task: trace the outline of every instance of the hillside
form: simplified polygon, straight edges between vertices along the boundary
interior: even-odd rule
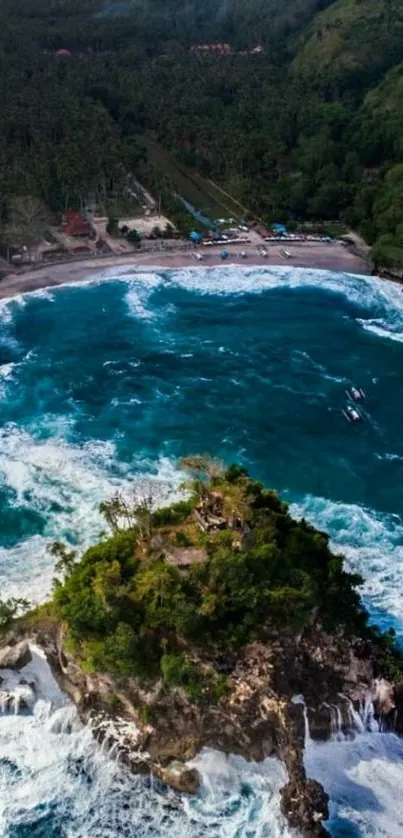
[[[209,177],[265,221],[283,220],[287,223],[339,219],[359,230],[373,246],[375,264],[394,267],[401,265],[400,171],[388,172],[403,162],[400,108],[403,49],[403,9],[399,0],[293,0],[285,5],[277,0],[229,0],[222,4],[154,0],[149,3],[89,1],[83,4],[70,0],[58,4],[20,0],[17,4],[5,3],[0,11],[0,53],[2,109],[0,115],[0,246],[8,244],[13,230],[23,237],[27,225],[20,224],[15,205],[34,195],[43,205],[41,216],[92,202],[107,206],[109,199],[124,194],[128,177],[134,173],[163,195],[169,212],[171,187],[163,166],[159,172],[145,151],[150,136],[156,138],[178,161]],[[59,49],[67,50],[67,57],[57,57]]]

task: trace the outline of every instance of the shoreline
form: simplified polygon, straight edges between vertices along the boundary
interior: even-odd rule
[[[370,275],[370,269],[364,259],[357,256],[339,242],[325,243],[304,242],[292,244],[291,258],[285,259],[281,253],[282,248],[281,244],[267,246],[267,257],[260,256],[255,249],[248,258],[243,259],[238,252],[233,252],[228,248],[229,256],[224,262],[220,257],[222,247],[200,248],[204,258],[200,263],[194,259],[194,250],[177,249],[172,251],[157,250],[128,254],[124,256],[113,255],[84,258],[36,267],[7,274],[0,282],[0,299],[5,299],[22,294],[63,285],[79,283],[93,275],[98,277],[102,271],[126,266],[134,271],[144,268],[152,270],[178,270],[188,267],[212,267],[238,265],[254,267],[293,267]]]

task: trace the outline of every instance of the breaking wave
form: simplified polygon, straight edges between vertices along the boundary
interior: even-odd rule
[[[156,463],[149,463],[139,458],[131,464],[119,463],[116,458],[114,443],[92,440],[81,445],[68,443],[61,435],[39,440],[26,431],[11,425],[3,428],[0,433],[0,471],[2,486],[7,496],[7,502],[22,520],[27,513],[35,515],[36,526],[40,531],[10,546],[0,546],[0,587],[4,596],[23,595],[36,602],[45,599],[51,588],[54,561],[46,548],[53,539],[62,539],[82,549],[97,540],[105,530],[105,524],[98,511],[99,504],[117,491],[129,492],[137,487],[140,493],[143,486],[151,488],[157,503],[163,503],[177,496],[181,478],[174,465],[165,458]]]
[[[377,624],[387,628],[392,625],[403,640],[403,601],[400,594],[403,583],[403,521],[401,516],[384,514],[355,505],[332,501],[322,498],[307,496],[303,501],[292,505],[291,510],[296,517],[304,517],[317,527],[330,534],[333,548],[345,556],[348,569],[362,574],[364,581],[361,591],[366,606]]]

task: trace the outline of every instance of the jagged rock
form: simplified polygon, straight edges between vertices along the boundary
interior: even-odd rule
[[[195,768],[191,768],[183,763],[178,761],[174,761],[165,767],[154,767],[154,773],[165,783],[178,792],[185,793],[192,795],[197,794],[200,784],[200,777],[198,772]]]
[[[0,650],[0,668],[15,669],[20,670],[32,661],[32,655],[28,643],[24,640],[12,646],[6,646]]]
[[[337,730],[350,731],[354,722],[353,708],[363,707],[374,689],[376,654],[371,645],[349,640],[341,634],[331,635],[315,624],[302,636],[273,633],[267,641],[251,643],[239,652],[225,654],[210,648],[210,659],[201,661],[201,665],[210,665],[228,677],[228,690],[219,701],[212,700],[207,691],[196,705],[181,688],[165,689],[161,679],[144,682],[132,676],[123,685],[107,674],[83,672],[78,661],[63,649],[64,640],[62,627],[55,624],[35,634],[34,641],[42,647],[60,688],[73,700],[84,723],[90,722],[94,736],[105,745],[106,750],[135,773],[153,773],[178,792],[196,793],[199,785],[199,775],[187,765],[203,747],[215,748],[227,754],[238,754],[250,761],[260,761],[269,756],[278,756],[285,765],[289,779],[281,793],[281,808],[288,821],[306,838],[327,838],[329,834],[323,824],[328,817],[328,796],[318,782],[307,778],[304,766],[305,727],[308,719],[311,738],[329,739]],[[403,683],[394,688],[393,693],[378,685],[379,710],[395,705],[391,712],[397,732],[403,732]],[[307,710],[298,697],[304,694]]]
[[[330,834],[323,825],[322,821],[329,818],[329,797],[321,785],[316,780],[308,779],[300,775],[297,779],[291,779],[281,791],[281,810],[291,826],[297,830],[305,838],[330,838]]]

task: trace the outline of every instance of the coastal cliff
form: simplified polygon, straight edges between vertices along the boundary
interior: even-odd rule
[[[203,747],[210,747],[228,754],[238,754],[250,761],[261,761],[270,755],[279,758],[287,769],[288,781],[281,791],[280,804],[284,816],[305,838],[324,838],[329,834],[322,823],[329,817],[328,795],[318,782],[307,777],[304,765],[304,750],[308,733],[312,739],[325,740],[344,733],[352,736],[367,724],[373,723],[373,717],[366,718],[362,708],[372,706],[376,718],[385,728],[403,732],[403,685],[395,686],[383,679],[376,678],[379,654],[376,646],[329,635],[317,626],[303,637],[282,637],[270,643],[255,642],[246,646],[239,655],[225,661],[229,687],[227,694],[214,704],[209,701],[194,703],[183,689],[177,687],[167,690],[161,679],[146,684],[138,678],[122,679],[99,673],[85,673],[76,659],[64,649],[65,633],[58,623],[47,621],[33,629],[23,623],[4,636],[6,651],[0,654],[0,677],[4,669],[22,670],[20,684],[24,683],[23,670],[29,659],[27,640],[41,646],[58,684],[76,706],[82,722],[90,725],[95,738],[134,773],[151,773],[178,792],[196,794],[201,780],[192,762]],[[3,709],[15,710],[10,693]],[[28,705],[22,702],[19,709],[27,710]]]
[[[197,793],[200,779],[192,762],[204,746],[258,761],[274,755],[284,763],[289,780],[281,791],[281,810],[291,825],[307,838],[323,838],[328,834],[323,824],[328,818],[328,796],[320,784],[305,775],[304,752],[307,736],[322,740],[372,725],[375,713],[386,727],[402,728],[401,659],[392,639],[369,627],[356,588],[361,579],[345,571],[342,557],[332,554],[326,536],[303,521],[295,521],[279,498],[235,466],[224,472],[218,464],[196,456],[183,463],[190,477],[190,499],[155,512],[151,498],[133,506],[119,496],[103,504],[102,509],[113,536],[88,550],[81,559],[64,545],[54,544],[57,574],[53,601],[18,621],[5,638],[4,666],[23,670],[27,657],[26,639],[42,647],[59,686],[73,701],[83,722],[90,725],[95,737],[134,772],[151,772],[179,792]]]

